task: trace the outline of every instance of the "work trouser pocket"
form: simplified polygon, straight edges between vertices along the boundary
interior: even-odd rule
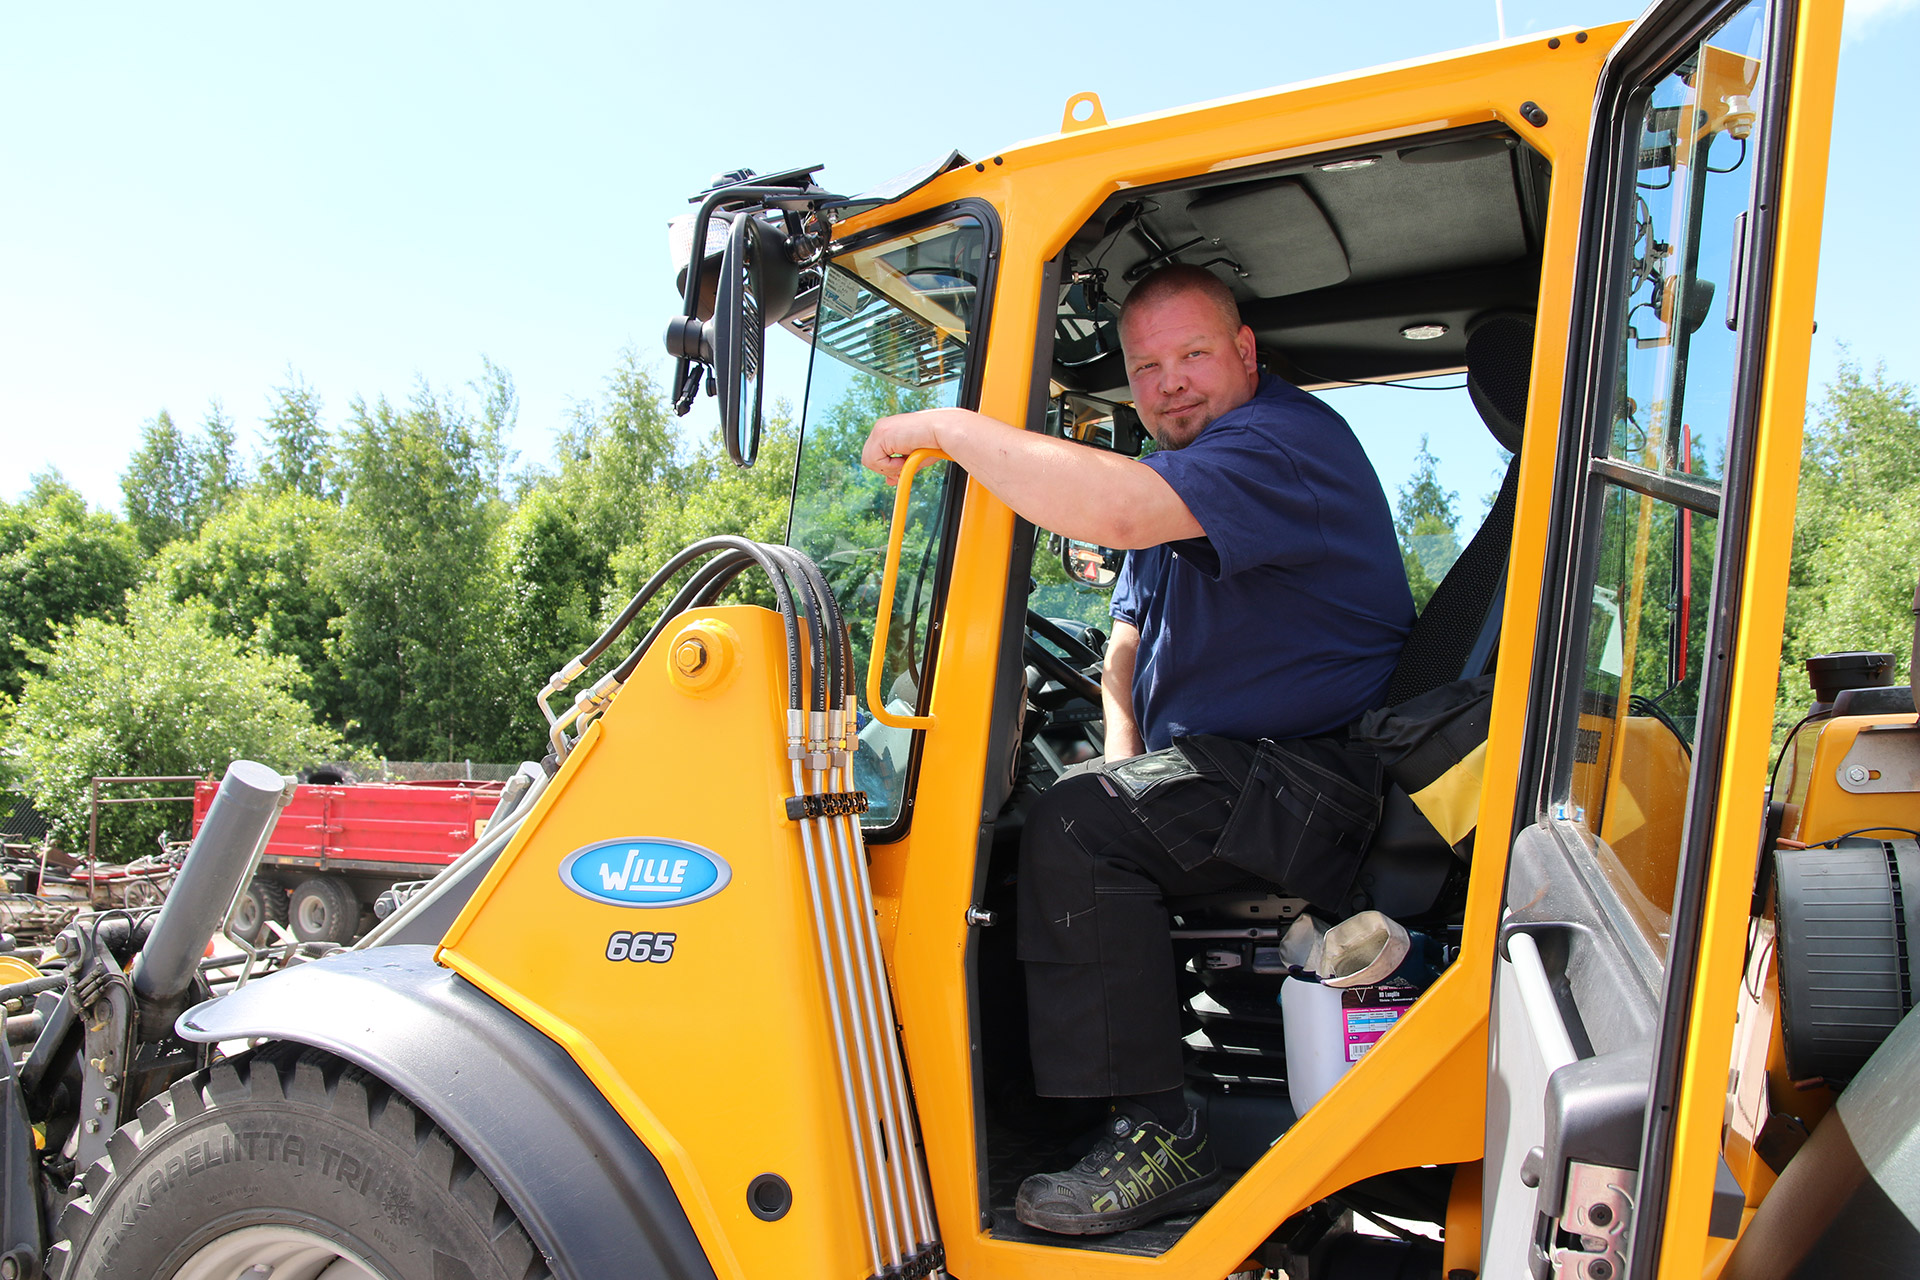
[[[1217,837],[1213,854],[1330,912],[1341,912],[1379,820],[1381,801],[1381,767],[1377,757],[1335,739],[1300,739],[1277,742],[1263,740],[1253,749],[1231,817]],[[1195,754],[1216,752],[1246,761],[1248,744],[1208,737],[1188,741]]]
[[[1238,788],[1207,754],[1185,750],[1178,741],[1173,747],[1107,764],[1101,770],[1117,794],[1170,858],[1184,870],[1190,870],[1213,855],[1215,842],[1231,817]]]

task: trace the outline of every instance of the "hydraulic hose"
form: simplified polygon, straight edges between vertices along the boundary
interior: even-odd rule
[[[752,558],[774,581],[774,589],[789,645],[790,705],[797,706],[800,686],[798,628],[791,597],[773,566],[773,560],[759,544],[733,535],[721,535],[696,541],[674,555],[652,575],[600,636],[552,677],[550,687],[561,686],[580,674],[618,638],[664,585],[691,562],[721,550],[735,550]],[[616,679],[621,682],[628,678],[647,648],[644,642],[618,669]]]
[[[734,550],[751,558],[766,574],[772,585],[784,628],[788,649],[789,708],[799,709],[802,701],[801,660],[798,625],[793,598],[774,558],[765,547],[750,540],[732,535],[722,535],[697,541],[668,560],[635,598],[637,603],[628,607],[635,614],[668,579],[694,560],[721,550]],[[622,682],[630,677],[647,648],[643,644],[616,670],[615,679]]]
[[[819,592],[824,591],[824,582],[818,588],[797,562],[797,553],[783,546],[769,548],[785,573],[790,574],[795,584],[806,597],[806,615],[811,643],[809,655],[813,689],[813,696],[808,710],[824,715],[832,705],[829,700],[832,683],[828,672],[838,659],[837,646],[830,662],[827,647],[827,628]]]
[[[657,620],[629,654],[612,672],[615,682],[625,683],[657,639],[677,617],[688,609],[708,602],[728,583],[755,562],[743,552],[728,551],[711,559],[696,571],[670,601]]]
[[[807,586],[811,599],[818,608],[819,623],[827,638],[825,645],[815,649],[816,665],[823,666],[827,677],[824,706],[831,710],[842,710],[851,659],[839,606],[825,578],[811,558],[796,549],[775,544],[775,549]],[[822,637],[816,634],[816,645]]]

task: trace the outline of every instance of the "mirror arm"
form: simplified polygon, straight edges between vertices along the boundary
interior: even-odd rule
[[[707,194],[702,201],[693,226],[692,252],[688,262],[681,317],[669,324],[668,351],[677,358],[671,397],[677,415],[684,416],[691,408],[698,382],[690,376],[693,363],[712,365],[712,335],[698,318],[699,304],[706,267],[706,245],[708,224],[724,204],[742,204],[731,216],[750,216],[762,209],[773,206],[792,213],[796,208],[817,209],[821,204],[844,199],[809,184],[807,188],[749,183],[721,187]],[[704,349],[706,358],[696,353]]]

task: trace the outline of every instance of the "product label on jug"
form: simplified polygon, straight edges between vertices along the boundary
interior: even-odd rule
[[[1359,1061],[1397,1022],[1420,994],[1414,988],[1403,986],[1374,986],[1342,990],[1342,1017],[1345,1058],[1349,1064]]]

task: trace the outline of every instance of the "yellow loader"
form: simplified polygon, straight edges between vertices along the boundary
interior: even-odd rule
[[[1818,658],[1814,705],[1775,759],[1774,717],[1841,11],[1829,0],[1663,0],[1634,24],[1569,30],[1130,120],[1109,121],[1093,93],[1069,100],[1058,133],[974,160],[952,154],[874,192],[841,197],[803,170],[729,176],[674,228],[686,305],[668,331],[679,408],[710,392],[737,462],[757,459],[765,333],[777,324],[810,344],[812,362],[785,544],[715,537],[681,552],[542,693],[552,750],[517,779],[482,842],[357,945],[212,993],[195,962],[281,802],[274,774],[237,764],[165,908],[81,924],[0,992],[37,1031],[5,1082],[3,1280],[473,1280],[952,1276],[962,1280],[1433,1276],[1600,1280],[1920,1274],[1920,1044],[1909,943],[1920,911],[1920,726],[1887,654]],[[1013,924],[1019,826],[1033,799],[1099,746],[1097,668],[1116,553],[1035,529],[939,455],[914,455],[895,492],[857,464],[878,415],[955,405],[1122,454],[1143,448],[1116,341],[1117,308],[1138,279],[1172,261],[1207,267],[1233,288],[1268,369],[1312,391],[1459,375],[1500,462],[1498,495],[1424,607],[1393,679],[1395,704],[1464,677],[1491,687],[1482,739],[1431,785],[1395,785],[1339,917],[1377,910],[1433,942],[1440,973],[1311,1103],[1295,1106],[1281,1004],[1286,935],[1315,909],[1284,892],[1172,901],[1191,1100],[1206,1112],[1231,1184],[1205,1209],[1108,1236],[1049,1236],[1011,1213],[1020,1178],[1065,1162],[1084,1114],[1033,1093]]]

